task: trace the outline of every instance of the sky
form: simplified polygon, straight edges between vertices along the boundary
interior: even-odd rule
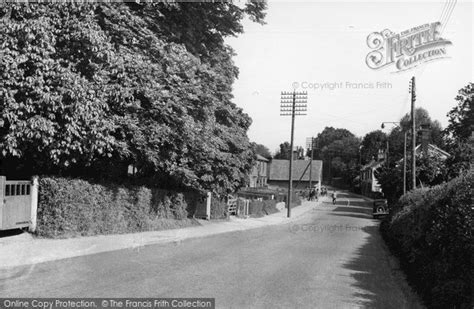
[[[473,26],[474,6],[472,1],[441,0],[437,1],[379,1],[375,2],[347,1],[306,1],[269,1],[265,26],[245,20],[243,34],[226,40],[235,51],[234,61],[239,68],[240,74],[233,87],[234,102],[254,119],[248,133],[250,140],[266,146],[274,153],[282,142],[290,140],[291,117],[280,115],[280,92],[294,90],[308,92],[308,111],[306,116],[297,116],[295,122],[295,146],[305,146],[306,137],[315,136],[327,126],[345,128],[360,137],[371,131],[379,129],[383,121],[397,121],[410,110],[409,80],[414,75],[416,79],[416,107],[426,108],[433,120],[439,120],[444,127],[449,123],[446,115],[456,104],[454,99],[459,89],[473,81],[474,30]],[[366,63],[366,56],[371,50],[367,44],[368,34],[386,29],[399,33],[412,28],[442,20],[442,38],[453,42],[446,49],[446,58],[434,60],[402,72],[396,72],[394,65],[377,70],[370,69]]]

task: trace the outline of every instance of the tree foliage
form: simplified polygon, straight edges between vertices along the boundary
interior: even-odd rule
[[[291,146],[289,142],[285,142],[280,144],[279,148],[280,149],[275,152],[274,159],[281,159],[288,160],[290,159],[290,155],[291,149],[290,151]]]
[[[442,128],[440,122],[437,120],[433,120],[426,109],[420,107],[415,109],[415,122],[416,130],[419,130],[422,125],[425,125],[429,127],[430,133],[429,143],[433,144],[443,149],[445,146],[442,134]],[[409,113],[406,113],[400,120],[400,124],[402,131],[406,131],[411,132],[411,117]],[[417,136],[417,139],[421,137]]]
[[[417,187],[431,187],[442,183],[448,180],[446,161],[433,153],[426,154],[421,152],[416,154],[416,181]],[[403,193],[403,159],[398,161],[392,160],[388,163],[385,163],[375,171],[375,175],[385,195],[391,203],[396,202]],[[411,177],[412,173],[411,162],[411,158],[408,156],[407,161],[406,179],[407,191],[411,189]]]
[[[386,147],[387,137],[385,133],[380,130],[376,130],[366,134],[362,140],[360,151],[362,164],[366,164],[373,160],[373,159],[377,160],[377,156],[380,149],[385,149]]]
[[[253,145],[255,153],[260,155],[263,157],[268,158],[266,159],[271,159],[272,157],[270,150],[264,145],[262,144],[253,143]]]
[[[473,147],[470,143],[469,139],[474,129],[474,113],[473,109],[474,93],[474,83],[470,83],[462,89],[460,89],[456,98],[457,104],[447,115],[449,119],[448,127],[443,131],[451,156],[447,161],[449,177],[452,178],[460,175],[463,171],[468,170],[470,161],[474,155]]]
[[[2,112],[0,122],[0,145],[4,170],[15,161],[31,172],[96,175],[118,177],[129,163],[137,166],[140,176],[152,178],[155,184],[190,187],[198,190],[231,191],[243,184],[246,175],[253,163],[254,153],[246,134],[252,120],[232,102],[231,88],[238,71],[232,60],[233,50],[223,42],[226,36],[236,35],[243,32],[241,21],[246,15],[258,22],[263,22],[265,3],[249,3],[243,8],[229,3],[221,3],[89,4],[9,5],[0,8],[0,107]]]
[[[473,107],[474,103],[474,83],[471,82],[463,88],[459,90],[458,94],[455,99],[457,101],[457,105],[451,109],[451,110],[447,115],[449,119],[449,123],[444,133],[453,139],[459,142],[467,142],[471,135],[474,130],[474,111]]]
[[[315,139],[315,143],[316,147],[314,151],[314,158],[316,159],[323,160],[323,177],[326,179],[330,179],[334,177],[341,177],[345,183],[351,183],[358,173],[357,164],[358,161],[360,140],[353,134],[349,130],[342,128],[325,127],[323,131],[319,133]]]

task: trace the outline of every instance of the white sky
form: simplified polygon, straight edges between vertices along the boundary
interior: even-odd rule
[[[350,2],[334,1],[330,2],[314,1],[291,2],[270,0],[265,25],[244,21],[245,34],[226,40],[237,52],[234,60],[240,71],[239,79],[234,84],[234,102],[252,117],[253,123],[249,131],[250,140],[265,145],[274,152],[282,142],[290,140],[291,117],[281,117],[279,109],[281,91],[293,91],[292,82],[323,83],[343,83],[342,88],[318,90],[297,88],[308,91],[308,116],[297,116],[295,124],[295,145],[304,146],[307,137],[314,136],[328,126],[345,128],[361,137],[370,131],[379,129],[382,121],[397,121],[410,110],[408,84],[411,77],[416,76],[417,99],[416,105],[427,109],[432,118],[440,121],[444,128],[447,124],[447,113],[455,104],[454,98],[458,90],[473,80],[474,4],[470,1],[457,1],[442,36],[454,43],[446,48],[449,58],[433,61],[408,71],[396,73],[393,64],[386,69],[376,70],[369,69],[365,62],[366,55],[371,51],[366,44],[367,36],[373,32],[388,29],[396,33],[424,24],[439,21],[446,1],[428,1],[408,2],[404,1]],[[360,89],[348,89],[346,82],[355,83],[387,83],[392,88]]]

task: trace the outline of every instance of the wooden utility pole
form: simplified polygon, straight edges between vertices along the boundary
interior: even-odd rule
[[[281,99],[280,116],[292,116],[291,131],[290,153],[289,164],[289,182],[288,186],[287,207],[287,217],[289,218],[291,215],[291,205],[293,185],[292,183],[293,177],[292,173],[293,157],[294,135],[294,123],[296,115],[306,115],[305,113],[307,110],[307,92],[296,92],[295,90],[292,92],[281,92]]]
[[[411,121],[412,129],[411,127],[412,135],[412,190],[416,189],[416,129],[415,108],[416,93],[415,82],[415,77],[413,76],[411,80]]]
[[[311,154],[310,163],[309,178],[309,182],[310,190],[312,187],[312,165],[313,161],[314,147],[314,137],[311,137]]]
[[[295,106],[295,92],[293,92],[292,112],[291,131],[290,153],[289,170],[289,175],[288,194],[287,217],[290,218],[291,214],[292,188],[293,190],[292,179],[293,179],[292,174],[293,153],[294,141],[294,134]]]
[[[407,168],[406,162],[407,158],[406,151],[407,135],[408,131],[405,131],[404,134],[404,158],[403,177],[403,193],[405,196],[406,192],[406,166]]]

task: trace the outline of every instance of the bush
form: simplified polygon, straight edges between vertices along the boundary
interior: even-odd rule
[[[301,205],[302,202],[300,196],[297,194],[293,193],[292,196],[292,207]]]
[[[229,214],[228,213],[228,206],[225,200],[217,198],[218,197],[213,197],[211,200],[211,204],[210,215],[211,219],[221,219],[228,218]]]
[[[421,294],[429,308],[460,308],[472,304],[472,296],[471,291],[474,242],[472,227],[474,222],[472,208],[472,186],[474,182],[474,177],[471,173],[456,178],[449,182],[429,189],[420,189],[410,192],[401,198],[396,205],[395,212],[390,221],[382,225],[381,230],[390,247],[399,257],[409,280]]]
[[[258,217],[264,216],[263,208],[264,206],[264,202],[256,199],[255,200],[251,200],[249,204],[249,215],[255,216]]]
[[[185,219],[188,213],[186,209],[188,205],[183,194],[175,192],[156,189],[151,189],[146,187],[118,186],[114,184],[94,184],[81,179],[51,178],[40,178],[38,213],[38,224],[37,231],[38,235],[48,237],[65,237],[72,236],[138,232],[186,225],[191,222],[176,223],[175,221]]]
[[[263,212],[267,215],[272,214],[278,212],[278,210],[276,207],[276,200],[264,200],[263,203]]]

